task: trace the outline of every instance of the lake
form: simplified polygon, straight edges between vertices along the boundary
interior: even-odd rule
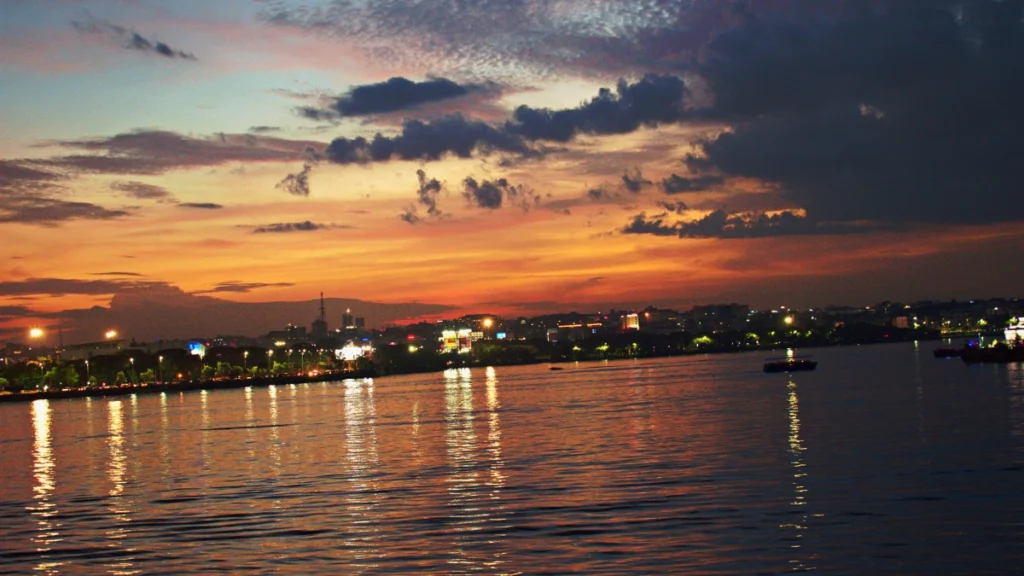
[[[479,369],[346,382],[113,398],[54,400],[0,405],[0,573],[80,574],[285,573],[577,573],[768,574],[802,570],[857,574],[1005,574],[1024,566],[1024,364],[965,366],[960,360],[935,360],[930,352],[939,342],[812,350],[819,370],[790,375],[761,373],[765,353],[577,364],[552,372],[546,365]]]

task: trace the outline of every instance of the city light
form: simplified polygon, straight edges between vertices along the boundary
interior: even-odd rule
[[[33,339],[37,339],[43,337],[44,331],[40,328],[31,328],[29,332],[29,337]]]
[[[485,328],[489,328],[493,326],[493,319],[489,318],[485,318],[483,321],[483,325]]]
[[[105,338],[109,340],[117,337],[118,333],[116,330],[112,329],[105,331]]]
[[[793,324],[794,320],[795,319],[791,316],[786,316],[784,319],[784,324],[789,325]]]

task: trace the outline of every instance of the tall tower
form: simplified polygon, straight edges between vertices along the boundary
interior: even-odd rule
[[[320,315],[319,319],[326,325],[326,321],[327,322],[325,309],[323,292],[321,292],[320,297]]]
[[[346,309],[346,311],[343,316],[343,329],[352,329],[356,326],[354,326],[353,316],[350,309]]]
[[[312,330],[311,330],[313,338],[318,341],[327,338],[329,329],[326,316],[323,293],[321,291],[320,301],[319,317],[312,322]]]

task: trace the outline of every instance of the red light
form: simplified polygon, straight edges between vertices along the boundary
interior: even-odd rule
[[[413,334],[409,334],[407,337],[408,340],[413,340],[415,339],[415,335]]]

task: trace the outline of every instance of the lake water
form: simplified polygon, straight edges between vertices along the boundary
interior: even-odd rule
[[[806,570],[858,574],[1007,574],[1024,567],[1024,365],[965,365],[958,360],[934,360],[935,343],[814,350],[817,372],[769,375],[760,372],[765,353],[565,365],[563,372],[543,366],[464,370],[376,380],[88,400],[81,399],[0,405],[0,573],[167,574],[227,572],[292,573],[595,573],[748,574]]]

